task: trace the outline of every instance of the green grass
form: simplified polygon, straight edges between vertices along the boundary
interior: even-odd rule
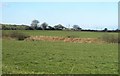
[[[64,37],[71,36],[75,37],[88,38],[96,38],[100,37],[106,33],[107,34],[113,34],[118,35],[118,33],[115,33],[111,32],[113,33],[103,32],[86,32],[72,31],[50,31],[46,30],[48,31],[44,30],[46,31],[40,30],[18,30],[21,32],[25,33],[29,35],[38,36],[42,35],[45,36],[59,36]],[[13,30],[7,30],[3,31],[3,33],[8,33],[12,31]]]
[[[15,74],[38,74],[91,74],[89,73],[96,74],[117,74],[118,68],[118,44],[111,44],[103,43],[105,44],[81,43],[83,44],[79,43],[59,42],[39,41],[25,41],[9,40],[3,39],[3,73],[6,74],[10,74],[8,73]],[[60,36],[64,35],[65,36],[67,32],[63,33],[62,31],[57,31],[53,33],[52,31],[46,31],[48,32],[40,31],[22,31],[24,32],[33,35],[49,35],[56,36],[54,35]],[[82,37],[94,37],[98,36],[103,33],[91,33],[83,32],[79,33],[73,32],[74,33],[81,36]],[[93,34],[93,36],[91,36],[88,34]],[[86,35],[82,33],[87,33],[87,35]]]
[[[112,44],[104,43],[94,44],[96,43],[77,43],[63,42],[59,42],[39,41],[21,41],[15,40],[3,39],[2,50],[3,60],[3,64],[2,66],[4,75],[5,74],[117,74],[118,72],[118,44],[116,43]],[[71,36],[85,38],[96,38],[100,37],[106,33],[102,32],[87,32],[67,31],[52,31],[28,30],[18,30],[21,32],[25,33],[29,35],[38,36],[42,35],[45,36],[60,36],[64,37]],[[3,33],[9,33],[13,31],[8,30],[4,30]],[[119,33],[108,33],[117,35]]]

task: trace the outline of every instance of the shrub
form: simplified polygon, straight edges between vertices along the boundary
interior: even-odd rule
[[[29,36],[23,33],[16,31],[11,31],[13,32],[5,33],[7,32],[2,32],[2,37],[6,37],[9,38],[7,37],[13,38],[19,40],[23,40],[29,37]]]
[[[8,33],[4,32],[2,32],[2,37],[9,37],[10,35]]]
[[[78,38],[78,36],[74,35],[68,35],[65,37],[70,38]]]
[[[119,39],[117,35],[109,34],[105,34],[100,38],[104,41],[110,43],[120,43],[120,37]]]
[[[18,31],[14,31],[10,33],[10,37],[13,38],[14,38],[18,40],[23,40],[29,37],[29,36],[23,33],[17,32]]]

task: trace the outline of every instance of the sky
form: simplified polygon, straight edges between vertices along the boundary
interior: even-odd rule
[[[0,8],[2,8],[2,11],[0,11],[0,17],[3,17],[1,18],[0,19],[0,23],[15,24],[25,24],[30,25],[33,19],[39,20],[40,24],[44,22],[48,23],[51,26],[53,26],[57,24],[61,24],[67,27],[70,25],[72,27],[74,25],[79,25],[81,28],[86,29],[102,29],[106,28],[111,29],[117,29],[118,27],[118,3],[116,2],[3,2],[5,3],[0,4]]]
[[[119,0],[0,0],[3,2],[119,2]]]

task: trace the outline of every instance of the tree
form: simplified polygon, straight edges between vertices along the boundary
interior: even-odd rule
[[[114,30],[117,32],[119,32],[120,30],[119,29]]]
[[[106,32],[109,30],[106,28],[105,27],[103,31]]]
[[[77,25],[73,25],[73,30],[81,30],[81,28]]]
[[[6,26],[4,25],[2,25],[2,30],[6,30]]]
[[[48,26],[48,30],[53,30],[55,29],[51,26]]]
[[[57,30],[61,30],[66,27],[62,26],[64,25],[59,24],[57,25],[56,25],[53,27]]]
[[[41,26],[42,30],[46,30],[46,29],[48,25],[46,22],[42,23]]]
[[[39,21],[37,20],[33,20],[31,24],[31,28],[36,29],[38,28],[38,25]]]

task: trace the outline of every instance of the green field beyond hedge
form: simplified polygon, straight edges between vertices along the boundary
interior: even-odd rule
[[[71,36],[85,38],[96,38],[100,37],[105,34],[113,34],[118,35],[118,33],[114,32],[109,33],[111,32],[87,32],[73,31],[55,31],[41,30],[14,30],[16,31],[22,32],[29,35],[38,36],[42,36],[40,35],[45,36],[57,36],[64,37]],[[3,30],[3,33],[9,33],[13,31],[13,30]]]

